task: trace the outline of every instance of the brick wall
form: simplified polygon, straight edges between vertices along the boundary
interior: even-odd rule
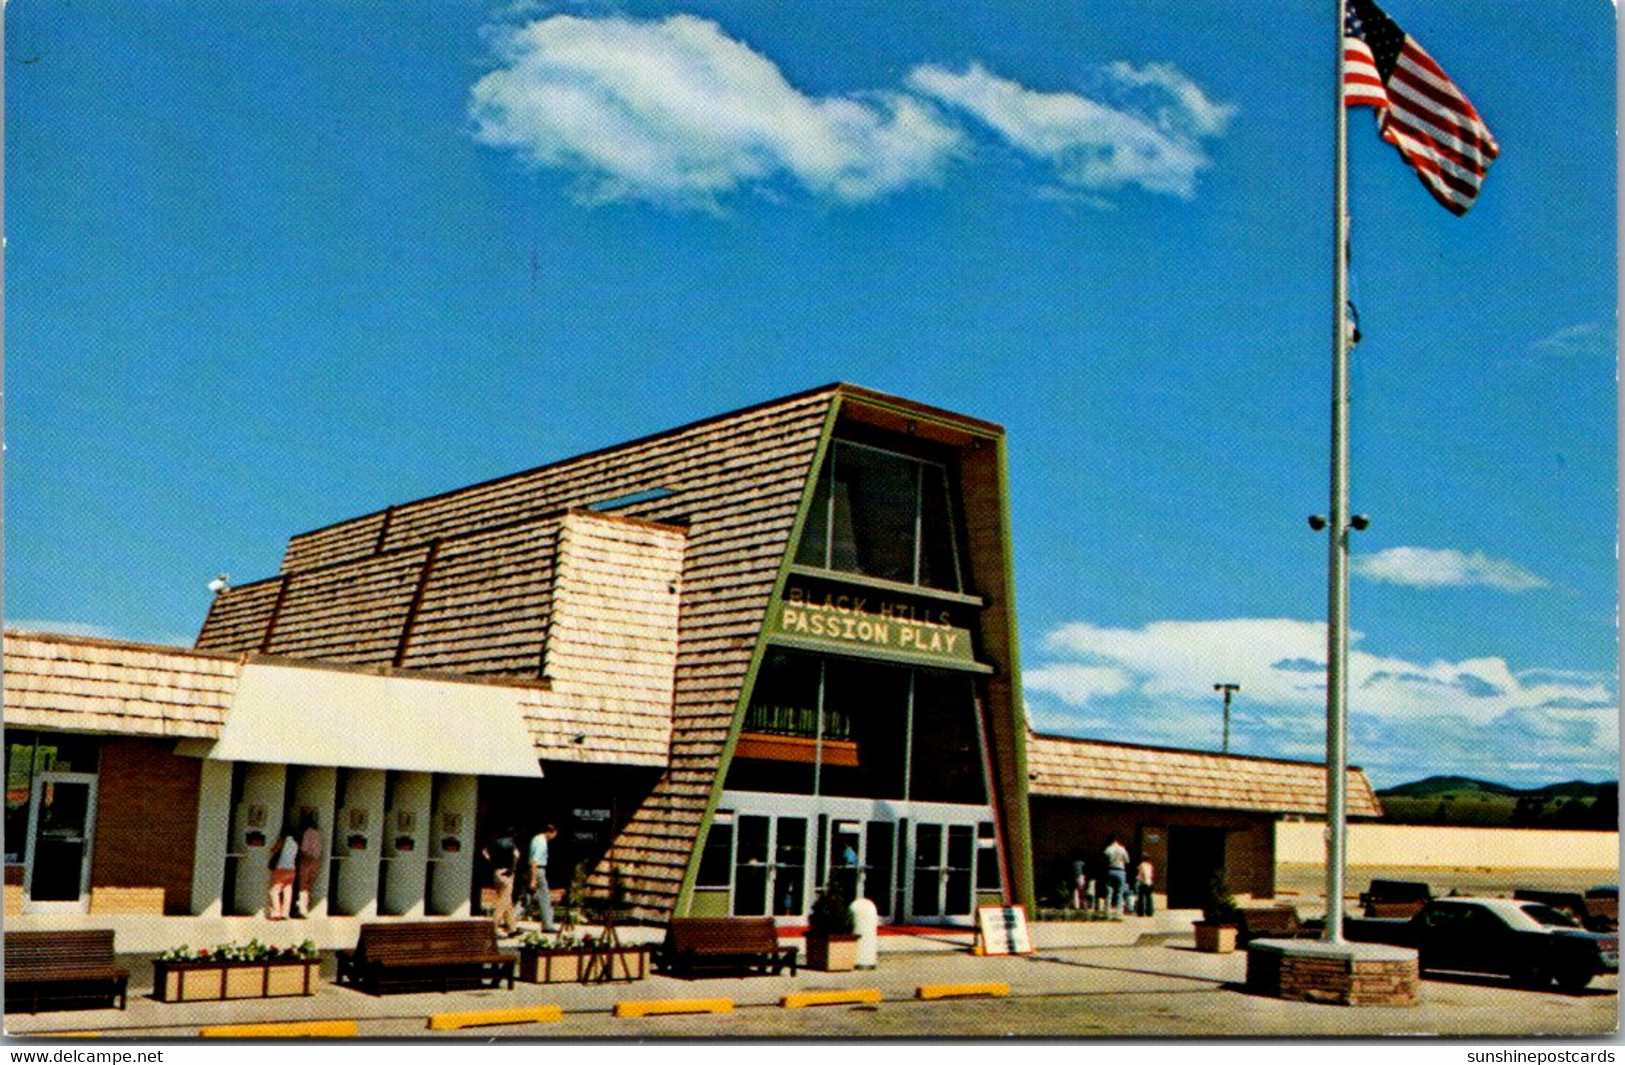
[[[169,752],[173,742],[138,740],[111,740],[102,746],[97,791],[97,811],[91,879],[92,889],[163,888],[165,914],[184,914],[189,911],[201,765],[198,759],[179,757]]]

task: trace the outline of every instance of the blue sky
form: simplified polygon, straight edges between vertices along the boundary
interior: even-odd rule
[[[1217,681],[1239,681],[1232,750],[1312,759],[1323,752],[1324,541],[1303,520],[1326,506],[1334,15],[1321,4],[798,2],[433,4],[114,2],[75,6],[18,0],[7,6],[6,616],[10,624],[189,644],[207,610],[209,577],[271,575],[288,534],[839,378],[980,416],[1007,426],[1023,662],[1030,718],[1042,730],[1177,746],[1218,746]],[[1353,365],[1353,502],[1374,524],[1356,538],[1351,756],[1381,785],[1444,772],[1524,784],[1617,775],[1614,11],[1603,2],[1527,4],[1392,0],[1387,9],[1468,92],[1503,148],[1474,211],[1458,220],[1436,205],[1360,110],[1350,114],[1354,292],[1365,335]]]

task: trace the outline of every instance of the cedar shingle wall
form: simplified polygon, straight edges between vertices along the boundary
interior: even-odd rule
[[[195,647],[200,650],[245,651],[258,651],[274,613],[283,584],[280,580],[273,579],[231,589],[215,597]]]
[[[427,557],[427,549],[415,549],[364,560],[351,566],[322,569],[313,573],[292,576],[266,652],[276,656],[333,660],[356,664],[392,664],[405,620]]]
[[[493,532],[483,532],[444,542],[435,558],[412,629],[403,667],[455,672],[535,677],[539,675],[551,604],[560,519],[552,517]]]
[[[1325,813],[1326,769],[1321,765],[1191,751],[1163,750],[1047,736],[1031,736],[1028,745],[1032,794],[1115,802],[1283,813]],[[1350,769],[1347,788],[1348,810],[1352,816],[1381,816],[1382,810],[1368,779],[1361,770]]]
[[[4,637],[4,705],[7,725],[174,737],[218,738],[240,672],[239,663],[229,658],[154,647],[8,631]]]
[[[834,391],[829,390],[724,417],[627,445],[375,514],[292,538],[283,561],[291,584],[276,626],[272,652],[372,662],[397,645],[431,539],[442,541],[410,634],[406,666],[537,676],[557,590],[551,566],[563,511],[658,487],[673,493],[614,513],[688,527],[682,569],[669,769],[611,850],[605,864],[621,867],[632,901],[654,916],[668,912],[678,893],[735,709]],[[198,646],[256,651],[274,607],[276,580],[225,592],[211,612]],[[562,690],[537,696],[537,717],[558,716],[557,737],[585,708],[579,692]],[[641,654],[628,656],[617,678],[597,677],[621,698],[623,689],[646,693],[651,663]],[[579,636],[561,637],[560,651],[581,671],[597,653]],[[303,582],[319,576],[328,599],[309,591],[295,604]],[[349,594],[351,580],[374,583],[375,595]],[[370,631],[342,617],[366,617]]]
[[[527,718],[541,757],[560,760],[665,766],[670,748],[684,537],[682,529],[574,511],[565,520],[560,534],[553,609],[544,667],[552,690],[536,693],[536,711]]]

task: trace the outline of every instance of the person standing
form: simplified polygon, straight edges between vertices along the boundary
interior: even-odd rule
[[[1154,916],[1153,886],[1154,882],[1154,866],[1148,856],[1143,855],[1136,871],[1136,915],[1147,917]]]
[[[1130,859],[1129,853],[1115,834],[1104,852],[1107,867],[1108,889],[1108,909],[1112,915],[1121,915],[1127,890],[1127,869]]]
[[[549,843],[557,834],[556,826],[548,822],[531,840],[529,850],[529,889],[539,908],[543,931],[556,932],[559,928],[555,923],[547,874],[549,855]]]
[[[271,920],[280,920],[289,918],[299,845],[290,823],[284,822],[269,856],[270,877],[268,887],[267,917]]]
[[[313,813],[307,810],[301,815],[296,864],[296,877],[298,916],[307,919],[310,914],[310,897],[312,886],[317,875],[324,855],[322,836]]]
[[[514,913],[514,880],[518,857],[518,852],[513,839],[513,830],[510,826],[506,831],[482,850],[482,854],[492,867],[492,883],[495,895],[492,913],[493,923],[498,933],[506,938],[519,934]]]

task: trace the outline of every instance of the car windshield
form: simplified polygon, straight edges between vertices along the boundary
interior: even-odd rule
[[[1567,928],[1580,927],[1579,923],[1568,913],[1540,903],[1530,903],[1520,906],[1521,910],[1543,926],[1552,927],[1563,927]]]

